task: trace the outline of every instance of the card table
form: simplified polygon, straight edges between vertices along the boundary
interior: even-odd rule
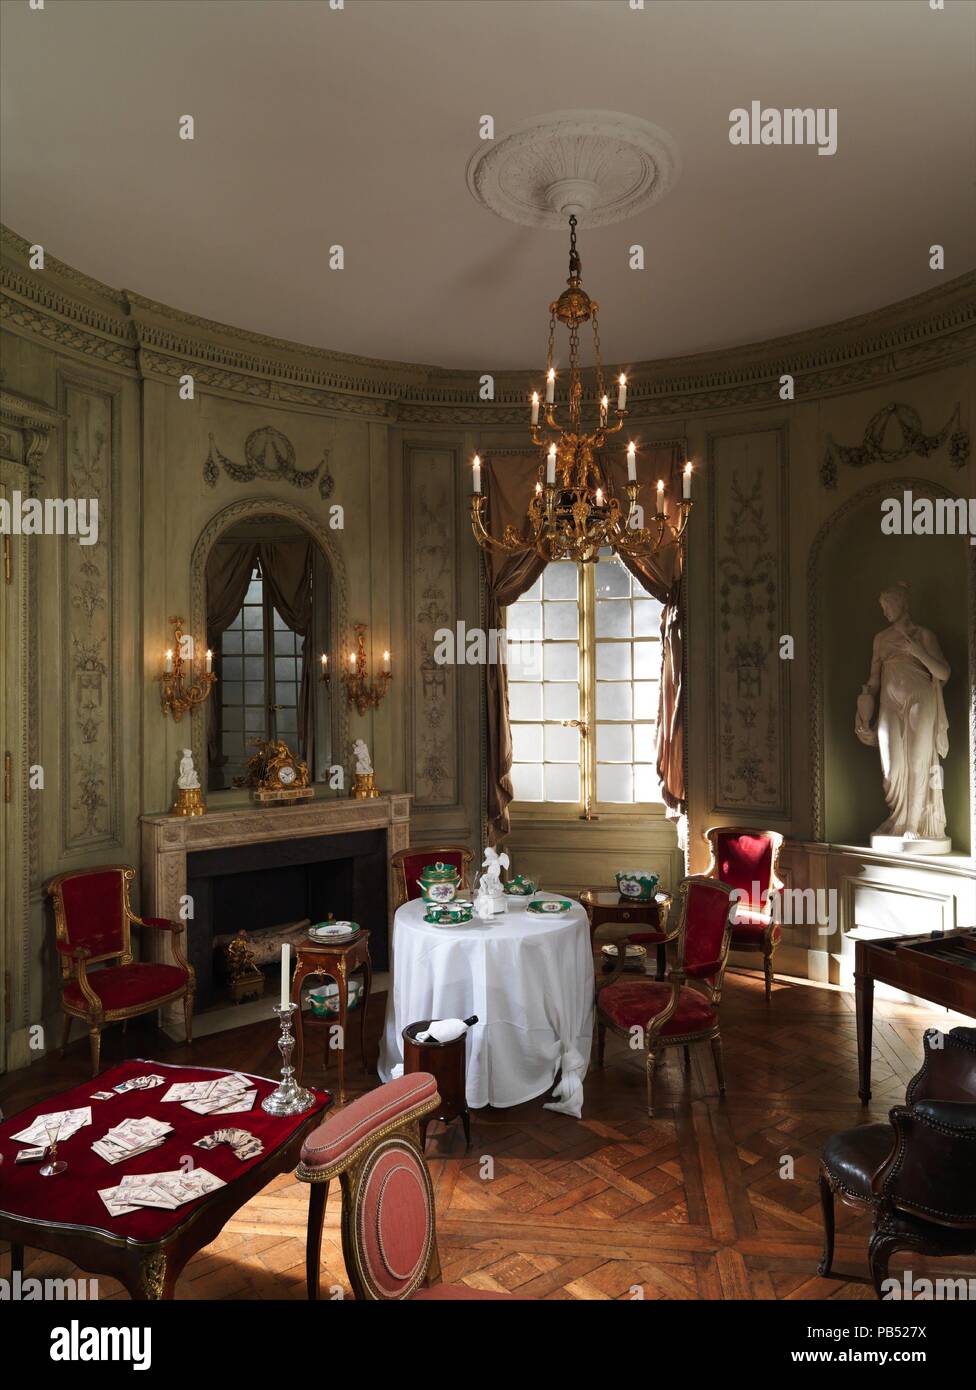
[[[118,1278],[135,1300],[173,1299],[176,1282],[187,1261],[215,1238],[232,1215],[280,1173],[295,1168],[305,1136],[322,1121],[333,1100],[328,1092],[314,1091],[311,1109],[292,1117],[272,1117],[261,1108],[261,1101],[276,1088],[277,1082],[254,1076],[257,1096],[251,1110],[218,1115],[199,1115],[176,1103],[161,1103],[171,1084],[227,1076],[226,1070],[178,1066],[143,1059],[128,1061],[72,1089],[36,1103],[0,1124],[0,1238],[12,1244],[12,1270],[23,1270],[25,1245],[63,1256],[86,1272]],[[116,1217],[110,1216],[98,1190],[118,1185],[125,1175],[178,1170],[185,1155],[226,1183],[212,1193],[172,1210],[145,1208]],[[39,1163],[15,1165],[15,1154],[26,1145],[11,1138],[42,1114],[90,1105],[93,1122],[58,1144],[58,1156],[67,1161],[67,1171],[55,1177],[42,1177]],[[91,1144],[123,1119],[147,1116],[167,1120],[174,1128],[161,1145],[122,1163],[110,1164],[91,1149]],[[226,1144],[207,1151],[193,1147],[197,1139],[225,1127],[244,1128],[262,1141],[264,1152],[242,1163]],[[89,1099],[94,1091],[108,1091],[125,1080],[151,1072],[164,1076],[164,1084],[148,1090],[133,1090],[103,1101]]]

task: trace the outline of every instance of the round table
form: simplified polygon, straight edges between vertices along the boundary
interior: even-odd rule
[[[402,1029],[416,1020],[478,1016],[467,1037],[466,1096],[470,1108],[515,1106],[547,1092],[560,1072],[560,1083],[551,1107],[579,1117],[583,1083],[591,1048],[594,975],[587,913],[575,902],[564,916],[538,916],[528,911],[524,900],[509,898],[505,915],[452,927],[434,927],[422,921],[426,905],[420,898],[401,905],[394,918],[392,976],[378,1070],[385,1082],[402,1066]]]

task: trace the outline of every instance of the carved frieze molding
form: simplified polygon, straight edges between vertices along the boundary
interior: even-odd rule
[[[932,481],[915,476],[888,477],[874,482],[849,498],[824,521],[811,546],[807,566],[807,614],[809,657],[809,763],[812,841],[825,840],[825,753],[822,633],[823,623],[819,600],[822,587],[822,566],[824,546],[835,527],[872,498],[880,499],[908,489],[918,496],[933,497],[952,495]],[[971,635],[969,643],[969,684],[970,690],[969,733],[971,853],[976,855],[976,642]],[[969,547],[969,633],[976,633],[976,548]]]
[[[328,467],[329,449],[325,449],[321,462],[313,468],[303,469],[298,467],[295,447],[287,436],[272,426],[264,425],[250,432],[244,442],[244,463],[238,463],[224,456],[215,443],[213,433],[209,437],[210,445],[207,459],[203,467],[203,478],[208,487],[215,488],[222,471],[235,483],[249,483],[256,480],[283,481],[299,489],[310,488],[318,478],[318,491],[323,502],[332,496],[335,484]]]
[[[245,520],[270,515],[290,518],[316,541],[329,563],[330,636],[334,649],[343,651],[349,650],[348,619],[348,588],[345,561],[336,544],[336,534],[302,507],[290,501],[265,497],[252,497],[229,504],[216,513],[203,529],[192,551],[190,577],[191,634],[199,650],[206,649],[206,562],[214,543],[227,528]],[[332,715],[333,757],[344,762],[350,747],[348,702],[343,698],[334,697],[331,703]],[[191,742],[196,768],[207,767],[206,740],[206,719],[200,711],[198,717],[191,718]]]
[[[42,339],[60,350],[83,354],[115,367],[174,382],[187,371],[209,391],[307,409],[426,425],[523,426],[530,373],[510,370],[495,373],[494,400],[479,401],[479,374],[337,353],[216,323],[104,285],[48,257],[44,274],[28,271],[28,242],[4,229],[0,309],[10,329]],[[844,322],[736,349],[629,365],[631,416],[636,420],[744,408],[778,403],[781,375],[793,375],[795,399],[833,394],[962,359],[976,349],[976,274],[967,274],[925,294]]]

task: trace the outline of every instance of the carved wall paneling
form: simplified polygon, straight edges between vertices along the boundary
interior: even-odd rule
[[[122,520],[118,513],[120,490],[120,385],[69,371],[58,372],[58,399],[66,420],[62,436],[60,496],[98,500],[97,543],[85,545],[67,536],[58,546],[62,636],[61,803],[61,854],[119,847],[123,844],[120,715],[120,564]]]
[[[789,748],[790,728],[789,662],[779,658],[779,638],[789,632],[789,582],[787,544],[789,511],[787,425],[779,424],[706,434],[710,487],[710,593],[712,648],[710,653],[709,756],[709,809],[789,820],[791,815]]]

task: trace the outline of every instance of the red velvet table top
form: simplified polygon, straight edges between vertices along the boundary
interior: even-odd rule
[[[126,1240],[156,1243],[181,1224],[201,1205],[228,1195],[226,1187],[172,1210],[145,1208],[119,1216],[110,1216],[98,1190],[116,1186],[125,1175],[179,1170],[184,1155],[229,1185],[266,1161],[314,1114],[320,1120],[332,1101],[328,1092],[314,1091],[314,1108],[292,1117],[271,1117],[260,1106],[278,1083],[254,1076],[257,1095],[251,1110],[218,1115],[199,1115],[174,1102],[160,1103],[172,1083],[204,1080],[229,1074],[223,1070],[169,1065],[150,1060],[130,1060],[72,1089],[38,1102],[0,1124],[0,1224],[5,1216],[102,1231]],[[67,1161],[67,1171],[54,1177],[41,1177],[39,1163],[15,1165],[15,1153],[28,1145],[11,1139],[41,1114],[91,1105],[92,1123],[58,1144],[58,1158]],[[147,1116],[167,1120],[174,1129],[157,1148],[120,1163],[110,1164],[91,1149],[91,1144],[124,1119]],[[243,1128],[263,1142],[265,1152],[242,1163],[227,1144],[208,1150],[193,1147],[194,1141],[221,1128]],[[108,1091],[124,1080],[153,1072],[165,1077],[164,1084],[147,1090],[133,1090],[102,1101],[89,1099],[95,1091]]]

